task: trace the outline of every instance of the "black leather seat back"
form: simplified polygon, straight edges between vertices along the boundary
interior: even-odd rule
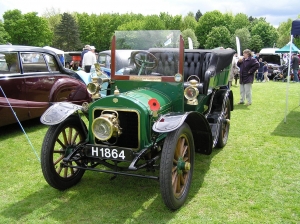
[[[157,67],[153,69],[153,72],[162,74],[164,76],[174,76],[177,72],[178,74],[179,51],[178,49],[166,48],[153,48],[149,49],[150,54],[151,53],[156,57],[158,61],[158,65]]]
[[[195,75],[199,77],[200,79],[199,75],[201,74],[201,54],[199,53],[195,53],[189,52],[191,53],[185,53],[184,58],[184,80],[187,81],[187,80],[191,75]]]

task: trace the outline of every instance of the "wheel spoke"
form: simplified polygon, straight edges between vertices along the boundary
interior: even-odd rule
[[[58,137],[56,140],[56,142],[58,142],[61,146],[62,148],[66,148],[66,145],[63,143],[61,141]]]
[[[183,185],[184,185],[185,181],[183,174],[180,174],[180,184]]]
[[[185,144],[184,149],[182,155],[182,157],[184,157],[188,148],[187,144],[186,146]]]
[[[176,174],[174,179],[173,188],[174,193],[178,192],[177,191],[178,175]]]
[[[65,152],[65,150],[61,149],[59,150],[54,150],[53,153],[57,153],[64,154]]]
[[[183,136],[180,141],[181,141],[180,144],[180,157],[183,157],[184,153],[182,152],[184,151],[185,139]]]
[[[72,134],[73,128],[69,127],[69,131],[68,135],[69,133],[68,138],[68,143],[71,144],[72,136]]]
[[[58,172],[59,176],[62,170],[62,166],[59,166],[57,170],[57,174]]]
[[[77,130],[73,137],[70,143],[70,144],[74,144],[75,143],[78,136],[79,136],[79,132]]]
[[[177,165],[178,161],[175,159],[173,159],[173,165]]]
[[[54,166],[55,165],[61,161],[64,157],[64,155],[62,155],[54,162]]]
[[[74,175],[75,171],[74,173],[74,169],[75,168],[71,167],[70,168],[71,175]],[[72,165],[72,162],[70,162],[69,165]]]
[[[177,175],[177,170],[176,168],[172,176],[172,185],[174,185],[175,181],[176,178],[178,174]]]
[[[64,144],[67,145],[68,145],[67,137],[66,134],[66,130],[64,130],[66,129],[62,130],[63,140],[64,138]]]
[[[181,190],[180,179],[181,174],[179,174],[178,176],[177,174],[176,183],[177,186],[176,187],[176,193],[180,193]]]
[[[67,178],[68,171],[68,167],[64,167],[64,178]]]

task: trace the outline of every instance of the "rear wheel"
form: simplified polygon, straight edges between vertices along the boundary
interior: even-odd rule
[[[71,153],[77,145],[85,140],[85,133],[83,129],[80,121],[77,116],[72,115],[65,120],[61,123],[54,126],[50,126],[44,138],[41,153],[41,165],[43,174],[45,178],[49,185],[57,189],[62,190],[69,188],[78,183],[81,179],[85,171],[80,169],[65,167],[63,165],[63,159]],[[78,165],[74,162],[70,162],[69,165]]]
[[[221,122],[219,126],[219,134],[217,144],[216,146],[219,148],[223,148],[227,143],[229,131],[230,125],[230,112],[231,110],[229,97],[228,99],[227,97],[224,108],[222,108],[222,115]]]
[[[187,198],[192,178],[193,171],[194,165],[194,153],[195,153],[193,137],[189,126],[185,122],[180,128],[168,134],[164,142],[161,159],[160,166],[160,188],[163,200],[167,207],[172,210],[175,210],[179,208],[183,205]]]

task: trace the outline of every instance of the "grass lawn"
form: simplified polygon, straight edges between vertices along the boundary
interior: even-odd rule
[[[231,124],[228,144],[221,150],[214,150],[210,156],[196,154],[196,164],[191,188],[187,203],[180,210],[173,212],[169,211],[162,202],[158,181],[122,176],[118,176],[115,180],[110,180],[111,175],[87,171],[79,184],[66,191],[58,191],[49,186],[44,179],[41,171],[40,164],[25,136],[17,125],[8,126],[0,129],[0,223],[132,223],[218,223],[300,223],[300,109],[299,105],[300,95],[300,84],[290,83],[287,122],[283,122],[286,105],[286,83],[271,81],[267,83],[253,83],[253,102],[252,106],[238,105],[239,97],[239,87],[232,87],[235,99],[235,108],[231,115]],[[38,120],[24,122],[24,127],[34,147],[39,155],[42,143],[47,127],[40,124]]]

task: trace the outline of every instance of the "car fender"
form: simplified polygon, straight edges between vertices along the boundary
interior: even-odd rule
[[[154,132],[163,133],[167,133],[173,131],[177,129],[185,122],[189,125],[192,131],[195,147],[196,151],[200,153],[209,155],[212,151],[213,141],[211,129],[209,124],[205,116],[198,112],[191,111],[186,113],[172,113],[166,114],[162,116],[154,123],[152,128]]]
[[[54,84],[51,89],[49,96],[49,102],[55,102],[66,101],[74,103],[81,105],[84,102],[89,102],[91,101],[91,97],[89,93],[87,91],[86,85],[82,82],[76,79],[72,78],[59,78]]]
[[[78,110],[81,110],[82,108],[83,107],[72,103],[66,102],[58,102],[56,103],[55,103],[44,112],[40,119],[41,123],[45,124],[46,125],[55,125],[62,122],[63,121],[72,114]]]

